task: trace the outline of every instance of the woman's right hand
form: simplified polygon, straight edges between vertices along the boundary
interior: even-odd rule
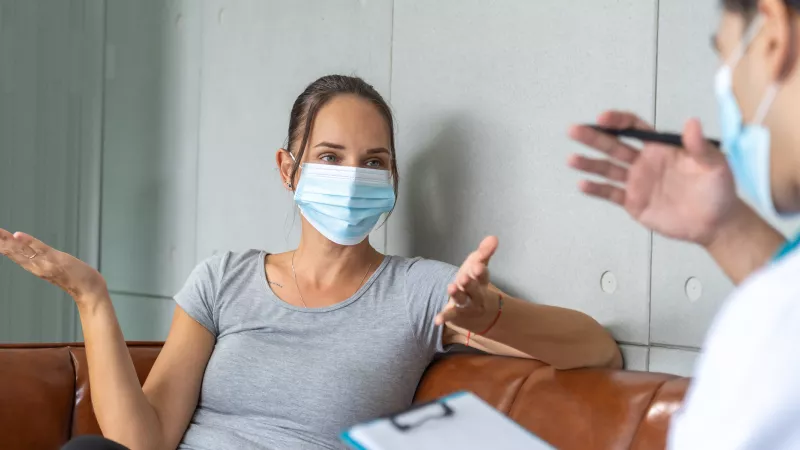
[[[684,148],[655,143],[646,143],[641,151],[630,146],[615,137],[584,126],[573,126],[569,132],[570,137],[607,155],[609,159],[594,159],[578,155],[571,156],[569,166],[586,173],[597,175],[614,184],[583,180],[579,186],[583,192],[621,205],[632,217],[645,226],[668,237],[693,242],[707,247],[713,243],[719,231],[743,212],[750,211],[737,196],[732,175],[724,155],[704,139],[699,121],[693,119],[687,122],[683,134]],[[652,130],[651,126],[633,114],[612,111],[602,114],[598,119],[598,125],[617,129],[634,128]]]
[[[73,297],[79,306],[98,299],[108,299],[107,287],[104,279],[98,271],[82,261],[68,254],[54,249],[29,235],[19,232],[12,234],[4,229],[0,229],[0,252],[29,272],[61,288]]]

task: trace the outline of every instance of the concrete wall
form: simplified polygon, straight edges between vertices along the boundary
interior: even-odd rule
[[[686,117],[700,116],[711,134],[718,132],[712,86],[717,61],[707,42],[719,14],[715,0],[538,0],[534,2],[469,0],[307,0],[299,2],[256,0],[106,0],[101,262],[128,339],[160,339],[166,336],[173,305],[170,299],[196,262],[218,251],[259,247],[278,253],[296,244],[298,218],[274,168],[274,151],[284,144],[290,104],[307,83],[326,73],[358,74],[370,82],[393,104],[398,124],[398,157],[402,178],[401,201],[389,224],[371,237],[378,248],[397,254],[425,256],[459,264],[485,234],[498,234],[502,245],[493,263],[494,282],[512,294],[538,302],[580,309],[602,321],[622,344],[629,368],[688,374],[712,318],[732,286],[700,249],[652,235],[619,210],[580,195],[575,186],[580,176],[564,167],[567,155],[581,148],[565,139],[567,124],[590,120],[609,106],[634,111],[663,129],[680,130]],[[690,301],[686,284],[701,285],[701,297]],[[3,266],[0,276],[17,281],[16,272]]]

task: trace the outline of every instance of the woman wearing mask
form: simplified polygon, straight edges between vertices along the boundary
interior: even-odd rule
[[[498,245],[496,238],[486,238],[459,268],[433,261],[382,255],[369,245],[368,234],[395,205],[398,182],[392,118],[388,105],[372,87],[355,77],[327,76],[312,83],[297,99],[290,114],[288,146],[275,155],[285,189],[293,195],[302,215],[302,238],[297,250],[275,255],[260,251],[221,254],[201,263],[175,298],[177,305],[168,338],[143,387],[139,384],[102,277],[87,265],[24,234],[0,231],[1,252],[29,271],[67,290],[77,302],[85,337],[94,409],[104,435],[132,449],[337,448],[339,433],[348,426],[409,406],[421,376],[436,353],[457,342],[498,354],[535,358],[563,369],[590,366],[621,366],[621,356],[613,339],[596,321],[577,311],[534,304],[507,296],[489,283],[488,264]]]
[[[710,329],[684,406],[672,421],[669,445],[676,449],[800,449],[800,358],[795,347],[800,338],[800,264],[799,237],[785,243],[783,237],[736,197],[734,181],[763,213],[787,216],[800,213],[800,101],[800,0],[724,0],[722,18],[714,41],[722,62],[714,84],[719,107],[724,154],[705,142],[698,120],[687,121],[683,137],[684,149],[648,143],[640,152],[615,139],[585,127],[573,127],[570,136],[608,155],[611,161],[572,156],[570,165],[582,171],[603,176],[615,184],[582,182],[582,191],[621,205],[638,221],[663,235],[702,244],[739,287],[729,298]],[[599,117],[602,126],[650,128],[644,121],[628,113],[610,112]]]

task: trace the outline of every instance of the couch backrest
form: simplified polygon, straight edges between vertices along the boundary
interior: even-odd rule
[[[416,401],[425,401],[461,390],[472,391],[526,428],[561,449],[664,449],[667,426],[672,413],[679,407],[688,384],[688,379],[659,374],[603,370],[583,370],[559,372],[537,361],[478,355],[456,355],[437,362],[429,368],[418,389]],[[0,449],[9,450],[57,449],[75,435],[101,434],[92,409],[85,352],[81,344],[0,345]],[[144,381],[160,350],[161,343],[130,342],[129,347],[140,382]]]
[[[101,433],[92,409],[85,352],[82,344],[40,344],[0,345],[0,450],[57,450],[73,436]],[[129,342],[129,348],[141,383],[143,383],[161,348],[161,343]]]
[[[591,369],[568,371],[558,371],[537,361],[488,356],[460,355],[443,359],[429,368],[417,391],[417,401],[426,401],[460,390],[472,391],[536,435],[560,449],[665,449],[669,420],[682,402],[689,380],[669,375],[640,372]]]

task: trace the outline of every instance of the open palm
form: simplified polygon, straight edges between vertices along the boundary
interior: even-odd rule
[[[4,255],[27,271],[61,288],[73,297],[76,301],[80,301],[84,298],[98,295],[102,296],[107,295],[105,280],[98,271],[76,258],[66,253],[56,250],[27,234],[18,232],[13,234],[0,228],[0,254]]]
[[[571,156],[569,163],[573,168],[605,178],[605,182],[582,181],[580,187],[586,194],[605,199],[621,205],[635,219],[643,225],[668,237],[704,244],[712,239],[714,231],[738,201],[732,175],[723,154],[704,140],[699,123],[693,120],[687,123],[684,133],[685,149],[662,144],[648,144],[640,151],[611,136],[583,126],[574,127],[569,131],[572,138],[607,155],[609,159],[593,159],[578,155]],[[628,128],[653,129],[633,114],[609,111],[598,119],[599,125],[616,128]]]

